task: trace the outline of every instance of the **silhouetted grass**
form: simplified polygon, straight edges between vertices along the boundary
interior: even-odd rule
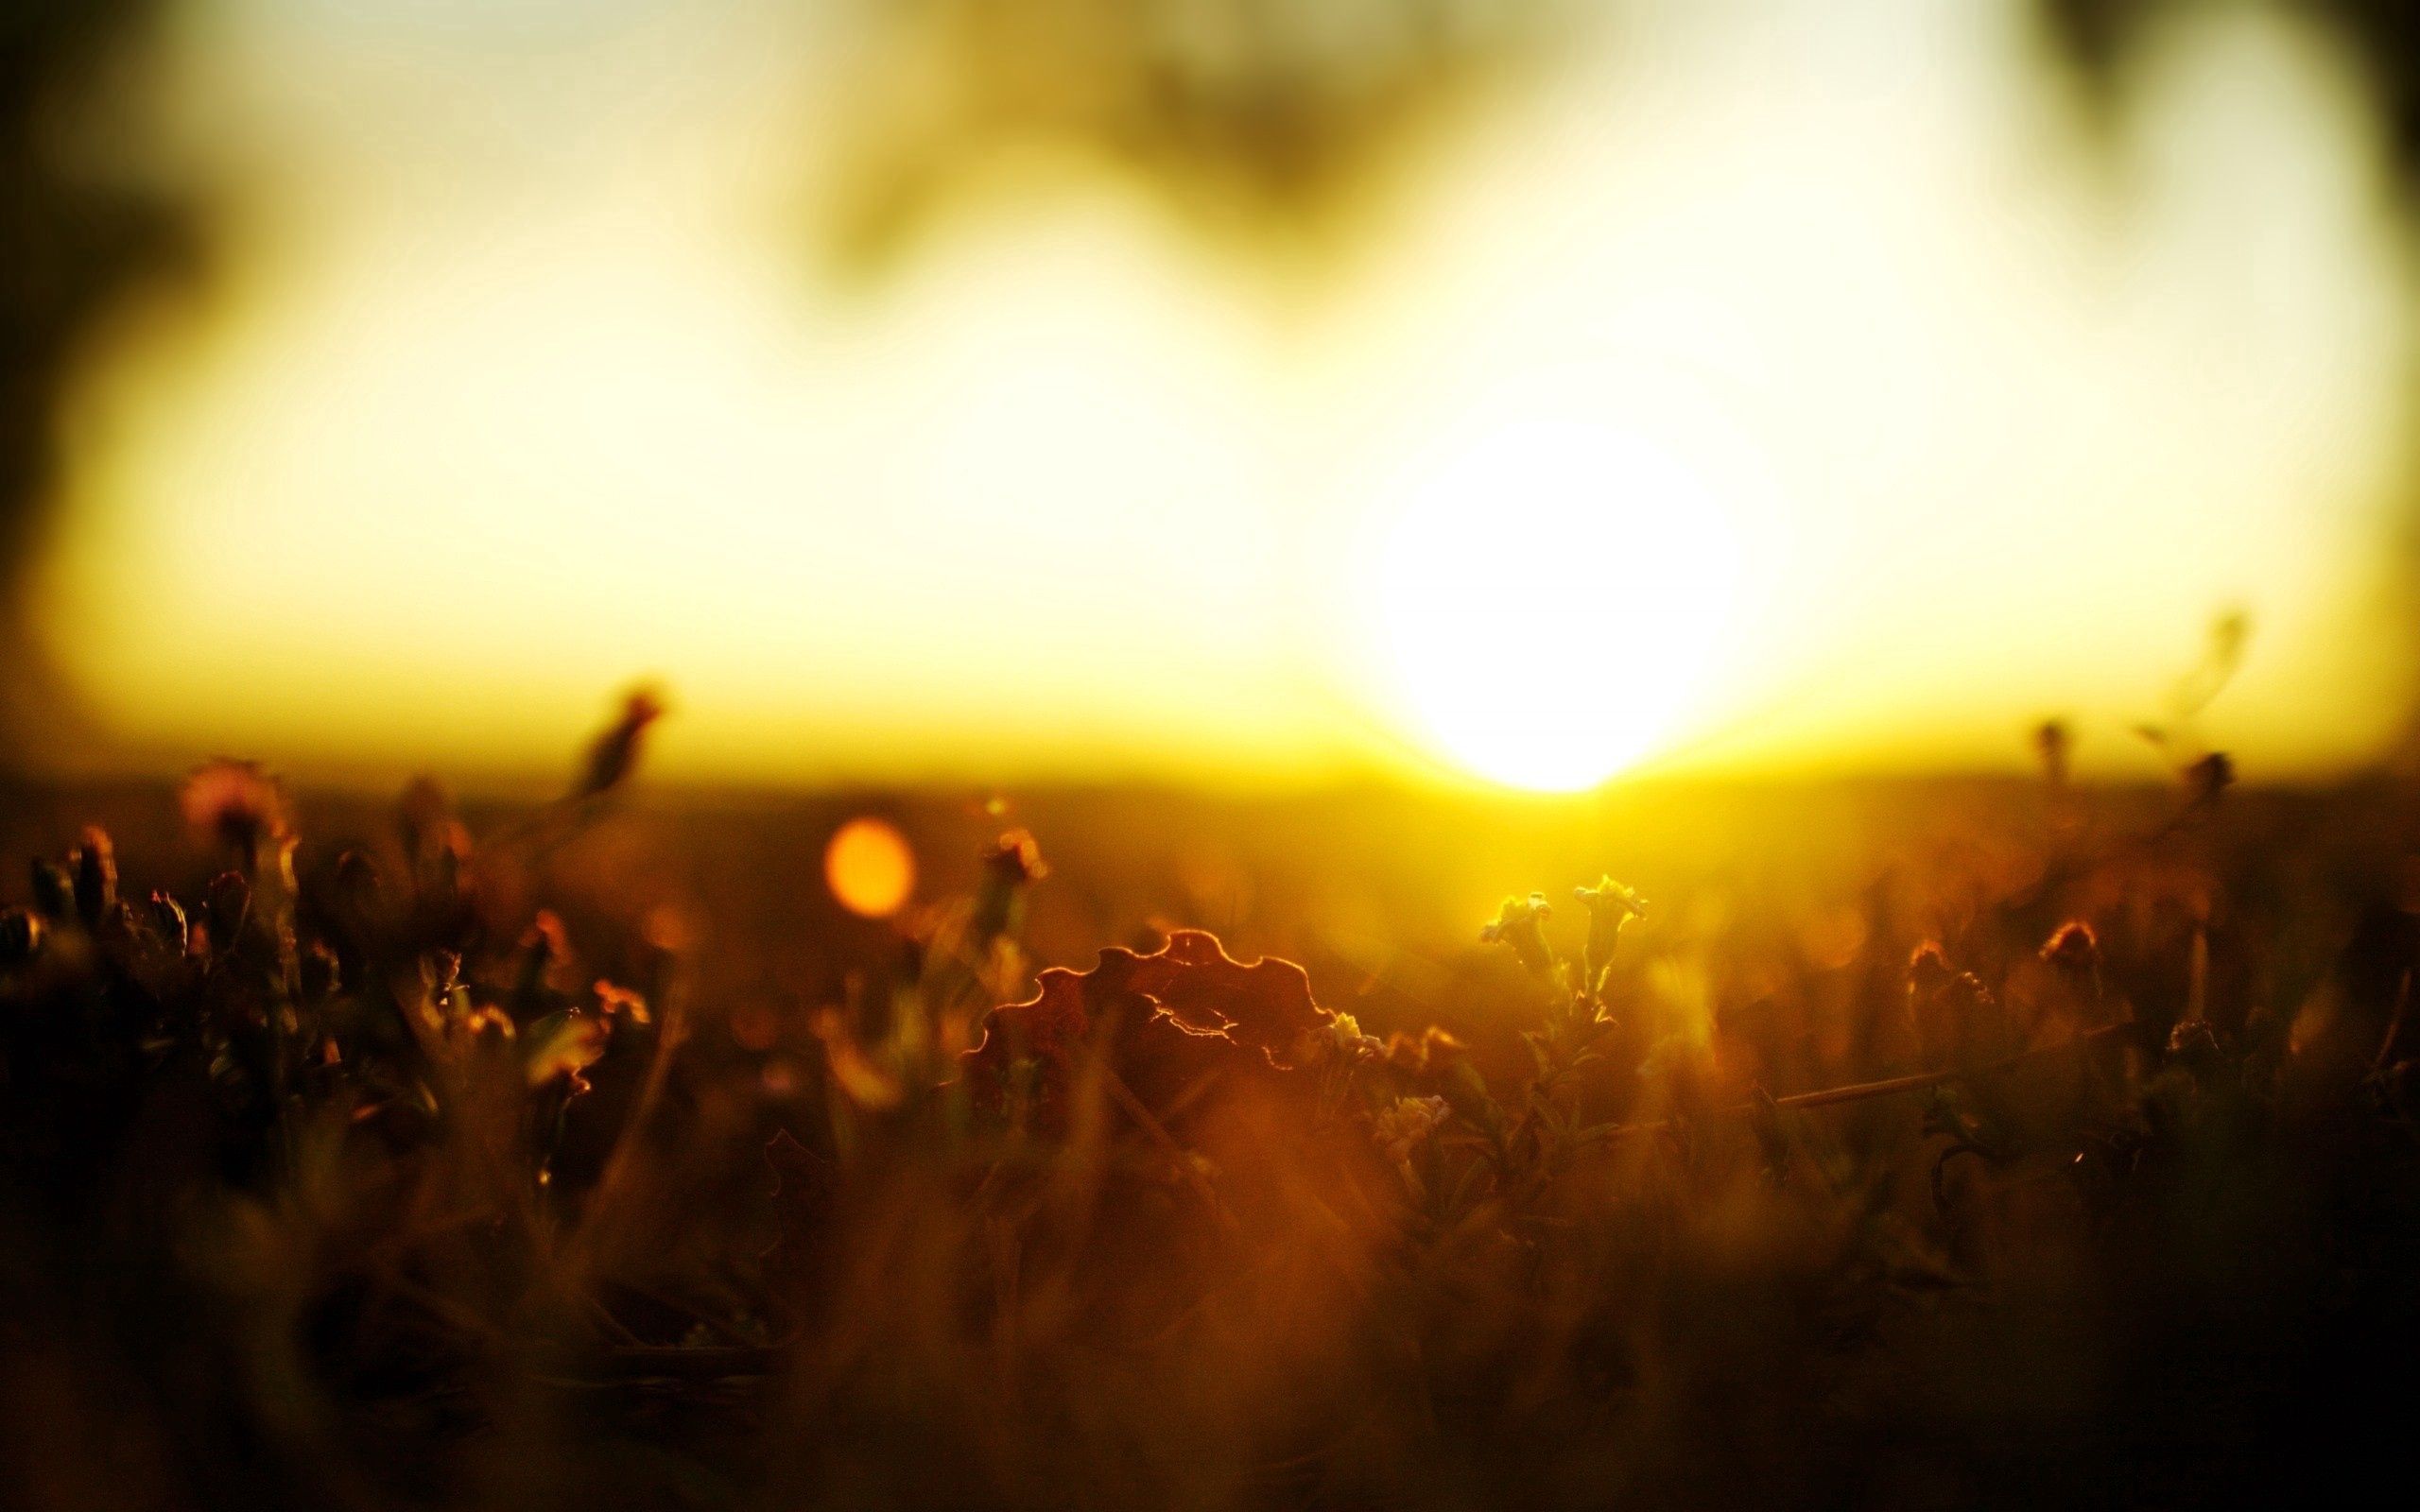
[[[1017,812],[908,799],[682,812],[628,791],[653,704],[634,701],[557,803],[460,812],[429,783],[389,809],[315,798],[343,842],[313,843],[265,772],[219,763],[185,785],[180,838],[164,797],[93,795],[77,804],[121,816],[128,855],[96,829],[34,865],[25,903],[0,919],[0,1476],[28,1506],[1329,1506],[2187,1503],[2316,1493],[2394,1462],[2414,1340],[2411,968],[2420,961],[2411,796],[2383,784],[2315,797],[2236,791],[2199,757],[2173,794],[2033,785],[1654,795],[1553,808],[1343,797],[1263,803],[1042,795]],[[908,830],[935,881],[896,921],[850,920],[812,888],[821,837],[866,806]],[[1553,891],[1460,919],[1474,874],[1569,866]],[[74,826],[23,796],[17,824]]]

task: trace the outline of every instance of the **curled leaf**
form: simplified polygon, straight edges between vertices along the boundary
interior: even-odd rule
[[[1161,950],[1147,956],[1116,946],[1104,950],[1091,971],[1053,969],[1041,972],[1033,999],[994,1008],[984,1020],[982,1040],[965,1057],[979,1091],[995,1094],[1021,1062],[1040,1068],[1046,1099],[1063,1090],[1077,1057],[1096,1045],[1108,1044],[1112,1070],[1150,1105],[1175,1099],[1210,1074],[1259,1075],[1295,1069],[1304,1047],[1330,1031],[1336,1017],[1315,1004],[1303,968],[1273,956],[1246,963],[1231,959],[1214,936],[1199,930],[1175,930]]]

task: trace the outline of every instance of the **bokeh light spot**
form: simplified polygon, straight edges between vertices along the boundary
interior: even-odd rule
[[[908,842],[894,826],[879,818],[863,816],[850,820],[835,833],[827,848],[824,868],[827,884],[836,900],[847,910],[866,918],[886,918],[897,912],[909,898],[915,880],[915,860]]]

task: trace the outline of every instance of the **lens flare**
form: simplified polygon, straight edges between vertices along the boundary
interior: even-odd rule
[[[866,918],[886,918],[897,912],[911,895],[915,878],[915,858],[906,839],[894,826],[879,818],[867,816],[851,819],[835,833],[826,849],[824,868],[827,884],[836,900],[847,910]]]
[[[1370,602],[1376,653],[1405,716],[1441,755],[1475,775],[1513,786],[1556,792],[1587,788],[1656,750],[1700,705],[1735,615],[1740,558],[1730,518],[1703,478],[1665,451],[1620,431],[1573,421],[1505,424],[1451,448],[1410,487],[1374,552]]]

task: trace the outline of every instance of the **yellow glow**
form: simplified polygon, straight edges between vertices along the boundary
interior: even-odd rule
[[[912,893],[915,875],[914,856],[906,839],[893,825],[874,817],[863,816],[848,821],[835,833],[826,849],[824,870],[829,888],[843,907],[862,917],[880,919],[895,914]]]
[[[177,765],[230,749],[297,767],[554,773],[607,691],[651,675],[679,699],[649,763],[665,778],[1314,781],[1401,764],[1404,738],[1501,780],[1568,786],[1632,762],[1755,770],[2024,763],[2023,730],[2050,713],[2075,719],[2083,769],[2148,770],[2128,725],[2152,717],[2218,609],[2248,609],[2253,648],[2208,729],[2259,774],[2337,771],[2375,755],[2401,726],[2408,661],[2387,513],[2407,451],[2413,262],[2378,190],[2377,134],[2342,60],[2264,10],[2231,7],[2145,63],[2140,132],[2115,160],[2085,151],[2031,65],[2015,8],[1912,3],[1652,8],[1442,144],[1329,284],[1311,288],[1236,270],[1113,176],[1021,147],[974,169],[916,251],[872,289],[819,283],[796,218],[817,193],[800,103],[831,97],[789,4],[752,0],[712,27],[671,0],[546,9],[581,45],[551,45],[541,89],[513,7],[339,7],[310,26],[205,0],[188,59],[193,150],[236,185],[216,305],[185,330],[126,329],[96,359],[64,432],[67,500],[38,608],[63,675],[139,759]],[[1422,582],[1467,566],[1469,593],[1442,603]]]
[[[1425,459],[1410,496],[1372,554],[1374,629],[1395,690],[1442,753],[1477,774],[1510,784],[1550,791],[1588,787],[1652,750],[1700,696],[1731,620],[1739,570],[1737,548],[1721,504],[1681,463],[1633,437],[1587,424],[1535,421],[1499,427],[1445,455]]]

